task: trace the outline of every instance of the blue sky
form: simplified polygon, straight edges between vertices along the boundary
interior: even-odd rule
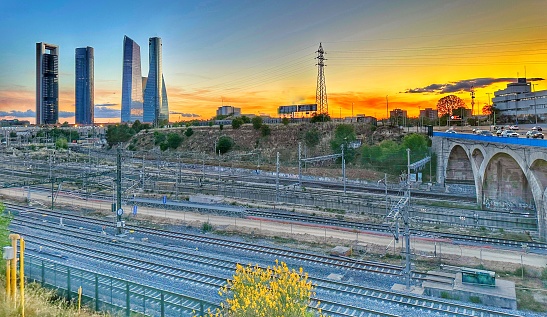
[[[97,115],[111,116],[119,111],[121,99],[122,44],[126,34],[140,44],[143,75],[148,73],[148,37],[160,36],[163,43],[163,67],[171,111],[198,115],[208,119],[222,103],[242,107],[244,113],[267,113],[273,115],[279,105],[315,102],[316,75],[315,52],[321,41],[327,53],[326,81],[330,107],[335,114],[351,115],[351,102],[355,103],[355,112],[380,116],[386,94],[394,106],[411,109],[434,107],[442,93],[404,93],[411,89],[473,80],[479,78],[492,78],[493,84],[478,92],[485,98],[486,93],[503,87],[506,83],[494,79],[515,77],[518,71],[522,76],[526,65],[529,77],[546,77],[547,26],[543,14],[547,8],[547,1],[449,1],[433,0],[411,1],[96,1],[17,1],[5,0],[0,3],[2,15],[0,26],[5,46],[0,52],[0,114],[34,109],[35,71],[35,42],[45,42],[60,45],[60,109],[67,112],[74,111],[74,51],[75,47],[92,46],[95,50],[95,101],[99,106]],[[172,115],[171,120],[180,120],[180,115]]]

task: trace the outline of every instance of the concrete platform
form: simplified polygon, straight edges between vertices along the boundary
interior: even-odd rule
[[[416,286],[411,286],[409,291],[406,289],[406,285],[400,284],[394,284],[391,289],[395,291],[407,292],[418,295],[422,295],[424,294],[424,290],[422,287]]]
[[[514,281],[496,279],[496,284],[494,287],[465,284],[462,283],[462,273],[456,273],[452,284],[439,281],[437,274],[431,278],[421,283],[426,295],[445,298],[448,296],[449,298],[469,302],[473,302],[495,307],[510,309],[517,309],[516,294]]]

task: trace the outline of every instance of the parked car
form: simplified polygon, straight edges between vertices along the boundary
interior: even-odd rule
[[[504,130],[499,129],[495,131],[495,135],[497,136],[501,136],[501,135],[503,131]]]
[[[518,138],[519,136],[519,134],[513,131],[509,130],[504,130],[503,132],[502,130],[501,136],[504,137],[514,137]]]
[[[544,139],[544,137],[543,133],[533,130],[529,130],[531,131],[527,131],[526,136],[526,138],[532,138],[536,139],[537,138]]]
[[[531,130],[542,131],[542,128],[539,126],[535,126],[531,128]]]
[[[484,136],[493,136],[493,135],[490,131],[484,130],[480,130],[477,134],[477,135]]]
[[[455,133],[453,134],[458,133],[454,130],[452,129],[448,129],[444,132],[447,133]]]
[[[514,130],[519,130],[519,129],[518,125],[511,125],[509,128],[509,129]]]

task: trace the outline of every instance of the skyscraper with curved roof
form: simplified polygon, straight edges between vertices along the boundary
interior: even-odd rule
[[[162,69],[162,45],[161,38],[157,37],[153,37],[149,39],[149,72],[144,95],[143,114],[143,121],[152,123],[157,126],[161,121],[169,119],[169,115],[167,94]]]
[[[124,36],[123,53],[123,65],[122,88],[121,122],[135,122],[136,120],[143,121],[143,110],[142,77],[141,66],[140,47],[137,43],[127,36]]]

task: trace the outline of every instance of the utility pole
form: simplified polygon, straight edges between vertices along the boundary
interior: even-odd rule
[[[408,198],[407,203],[404,207],[403,218],[404,226],[405,226],[404,230],[406,250],[406,259],[405,263],[406,283],[407,290],[411,289],[410,288],[411,270],[410,253],[411,255],[410,242],[410,233],[409,214],[410,210],[409,206],[410,200],[410,149],[407,149],[407,169],[406,190],[406,194]]]
[[[302,185],[302,180],[301,163],[301,142],[299,142],[298,145],[298,174],[299,186],[301,189]]]
[[[342,159],[342,166],[343,182],[343,186],[344,196],[346,193],[346,176],[345,165],[344,148],[344,144],[341,145]]]
[[[122,157],[121,148],[117,148],[117,161],[116,194],[116,216],[117,214],[116,221],[116,229],[117,235],[122,235],[124,232],[123,227],[126,225],[122,222],[122,218],[123,212],[122,205],[121,192],[122,194],[121,185],[121,165]]]
[[[388,95],[386,95],[386,124],[389,119],[389,109],[388,104],[389,106],[388,99]]]
[[[51,210],[53,210],[54,206],[54,180],[52,176],[52,156],[50,152],[49,159],[49,177],[51,184]]]
[[[279,192],[279,152],[277,152],[276,157],[276,202],[278,202]]]
[[[142,169],[141,173],[142,181],[142,189],[144,192],[145,186],[145,154],[143,151],[142,162]]]
[[[318,61],[316,65],[318,66],[317,84],[316,93],[316,103],[318,107],[319,113],[323,115],[328,114],[328,105],[326,87],[325,81],[324,68],[327,65],[323,62],[327,59],[323,58],[325,53],[322,47],[321,43],[316,53],[318,54],[316,58]]]

